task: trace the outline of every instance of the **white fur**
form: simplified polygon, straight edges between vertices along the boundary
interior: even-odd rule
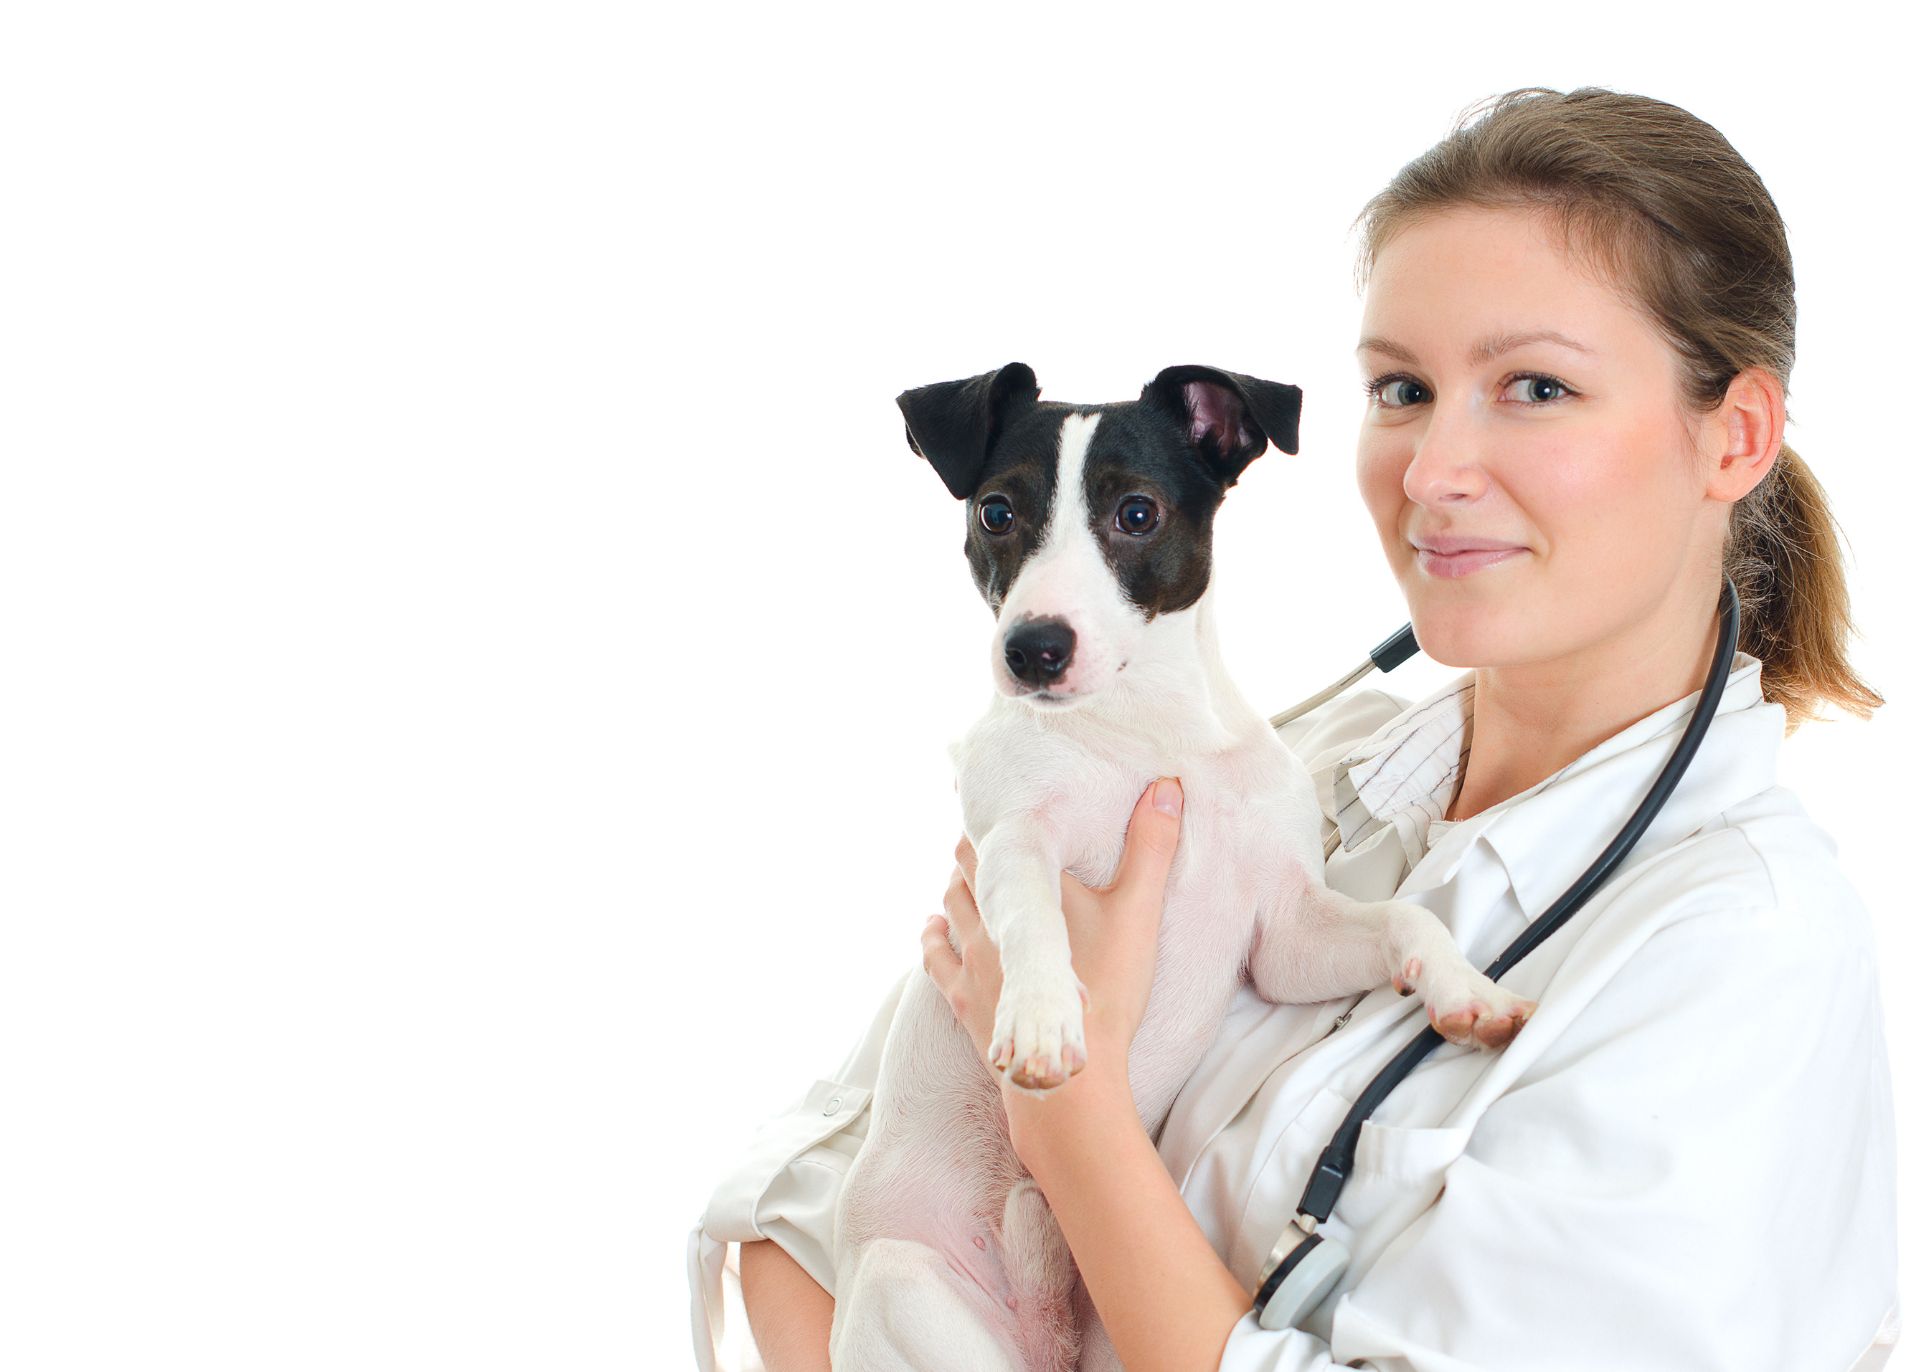
[[[1467,963],[1436,916],[1409,902],[1360,903],[1324,886],[1320,810],[1308,772],[1227,679],[1215,641],[1211,589],[1188,609],[1147,619],[1125,599],[1088,528],[1080,471],[1098,416],[1073,413],[1062,423],[1059,484],[1045,537],[1008,592],[992,637],[997,690],[986,714],[952,747],[965,830],[977,853],[974,895],[1004,967],[994,1042],[1012,1041],[1011,1073],[1031,1062],[1064,1079],[1068,1047],[1084,1048],[1080,1003],[1058,896],[1062,869],[1091,887],[1113,880],[1134,803],[1155,776],[1180,776],[1186,798],[1178,849],[1168,878],[1153,991],[1129,1058],[1129,1078],[1143,1125],[1155,1133],[1246,976],[1268,1000],[1310,1002],[1366,991],[1400,974],[1440,1013],[1479,1000],[1499,1016],[1525,1005]],[[843,1186],[836,1227],[838,1286],[830,1353],[836,1372],[913,1367],[1072,1369],[1081,1352],[1110,1359],[1056,1225],[1011,1152],[997,1085],[930,978],[916,978],[904,997],[883,1052],[869,1134]],[[1075,629],[1074,657],[1056,688],[1071,698],[1050,706],[1020,699],[1000,655],[1005,629],[1031,615],[1059,615]],[[982,1353],[983,1330],[1005,1356]]]

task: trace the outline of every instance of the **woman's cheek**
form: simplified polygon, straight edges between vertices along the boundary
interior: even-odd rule
[[[1372,520],[1390,564],[1399,569],[1399,515],[1405,500],[1403,485],[1406,463],[1397,459],[1393,447],[1379,437],[1362,435],[1356,472],[1359,492]]]
[[[1516,579],[1515,624],[1502,650],[1516,659],[1576,651],[1583,645],[1618,633],[1649,611],[1675,573],[1663,557],[1670,540],[1671,508],[1662,509],[1670,490],[1652,479],[1634,456],[1633,433],[1542,434],[1521,460],[1503,464],[1502,480],[1533,550],[1527,578]]]

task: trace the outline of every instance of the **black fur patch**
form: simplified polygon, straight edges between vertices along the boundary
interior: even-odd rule
[[[1181,425],[1156,407],[1133,402],[1098,407],[1102,416],[1093,433],[1083,469],[1083,486],[1090,530],[1127,598],[1150,620],[1160,614],[1189,608],[1204,592],[1210,579],[1213,518],[1223,499],[1222,487],[1187,442]],[[1118,518],[1124,503],[1134,496],[1144,496],[1158,506],[1158,525],[1149,534],[1128,533]]]
[[[1060,432],[1065,415],[1082,407],[1042,401],[1028,407],[996,441],[988,455],[980,485],[966,503],[968,526],[964,548],[977,586],[996,616],[1021,568],[1038,548],[1052,511],[1057,486]],[[1008,532],[995,535],[981,521],[981,506],[995,497],[1006,499],[1013,509],[1014,521]]]

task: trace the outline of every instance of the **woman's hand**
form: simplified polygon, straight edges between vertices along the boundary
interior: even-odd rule
[[[922,933],[923,965],[947,1000],[957,1020],[964,1027],[983,1061],[990,1063],[988,1051],[1002,980],[998,951],[986,933],[971,892],[976,856],[969,840],[963,835],[956,850],[957,862],[942,902],[947,915],[930,915]]]
[[[1088,1071],[1125,1085],[1129,1045],[1144,1015],[1151,988],[1166,881],[1177,846],[1183,795],[1177,779],[1161,779],[1143,793],[1129,821],[1125,847],[1112,885],[1090,889],[1063,871],[1062,900],[1073,967],[1084,987]],[[924,965],[986,1062],[1001,985],[999,955],[982,923],[973,893],[976,854],[964,836],[956,851],[958,864],[943,901],[946,914],[931,916],[922,934]]]

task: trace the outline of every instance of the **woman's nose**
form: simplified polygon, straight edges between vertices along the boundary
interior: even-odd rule
[[[1485,490],[1486,478],[1481,462],[1481,446],[1485,437],[1477,433],[1473,415],[1465,404],[1435,403],[1421,431],[1415,436],[1413,454],[1403,476],[1403,488],[1409,500],[1429,506],[1472,501]]]

